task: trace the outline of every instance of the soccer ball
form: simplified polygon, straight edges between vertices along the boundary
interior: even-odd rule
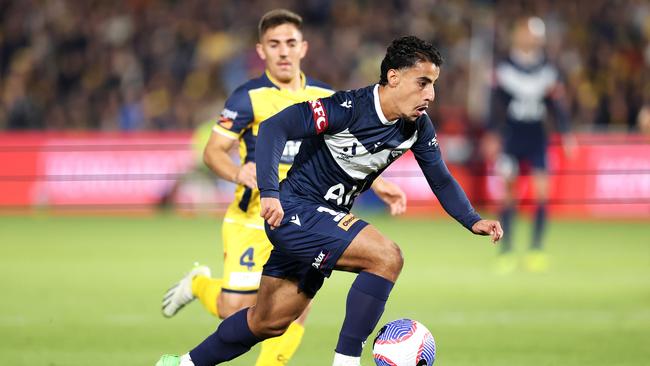
[[[373,357],[377,366],[428,366],[433,364],[435,359],[435,342],[433,337],[429,330],[423,325],[415,320],[405,319],[400,319],[388,323],[380,329],[374,341],[373,348]]]

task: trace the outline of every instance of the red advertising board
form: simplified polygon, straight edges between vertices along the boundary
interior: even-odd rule
[[[190,133],[0,133],[0,210],[35,207],[116,208],[152,208],[177,180],[198,162],[191,148]],[[549,165],[551,174],[549,207],[553,213],[589,217],[619,217],[650,218],[650,137],[615,135],[579,135],[578,149],[573,157],[564,156],[559,145],[553,144],[549,153]],[[440,208],[411,153],[407,153],[393,164],[384,174],[386,178],[399,184],[406,192],[409,199],[409,212],[440,212]],[[488,169],[476,173],[466,167],[451,165],[450,169],[477,207],[497,209],[499,198],[503,193],[502,180]],[[222,185],[208,194],[193,194],[190,189],[177,195],[178,200],[207,207],[223,209],[231,197],[232,186]],[[533,199],[530,177],[525,175],[518,185],[519,199],[524,207],[530,207]],[[444,136],[441,141],[444,154]]]
[[[151,205],[157,202],[161,194],[173,184],[175,178],[189,169],[194,162],[190,146],[190,134],[100,134],[96,133],[74,134],[57,134],[15,133],[0,135],[0,207],[40,206],[141,205]]]

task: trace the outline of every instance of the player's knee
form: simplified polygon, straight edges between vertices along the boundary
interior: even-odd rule
[[[389,248],[386,253],[388,260],[388,265],[392,272],[397,275],[401,272],[404,264],[404,258],[401,250],[397,244],[391,241]]]
[[[263,338],[270,338],[279,336],[285,333],[285,332],[293,320],[289,318],[276,318],[274,319],[266,319],[261,321],[257,324],[257,328],[255,334]]]
[[[388,239],[384,239],[378,246],[379,247],[376,253],[378,257],[376,263],[383,271],[385,271],[393,277],[397,277],[403,268],[404,260],[401,250],[397,244]]]
[[[225,319],[234,313],[235,312],[231,310],[233,309],[228,308],[224,309],[225,308],[218,307],[217,309],[218,317],[223,320],[224,319]]]
[[[224,319],[230,316],[236,312],[242,309],[247,307],[251,307],[255,303],[255,299],[247,296],[222,296],[223,292],[217,299],[217,312],[219,318]]]

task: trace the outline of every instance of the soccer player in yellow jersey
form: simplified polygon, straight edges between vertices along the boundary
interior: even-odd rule
[[[163,301],[163,315],[170,317],[197,297],[209,312],[223,319],[241,309],[255,304],[263,266],[269,257],[272,247],[264,232],[264,222],[260,215],[260,201],[256,178],[255,153],[255,143],[260,123],[288,106],[304,101],[326,97],[334,93],[328,85],[305,76],[300,70],[300,61],[306,54],[308,46],[301,33],[302,18],[289,10],[277,9],[264,14],[259,24],[259,43],[255,46],[259,57],[265,61],[266,70],[260,77],[250,80],[235,90],[227,100],[220,118],[213,127],[212,133],[204,151],[204,161],[211,170],[220,177],[237,184],[234,200],[227,209],[222,228],[224,256],[223,278],[211,278],[209,269],[204,266],[197,266],[167,292]],[[256,366],[284,365],[294,353],[302,338],[307,310],[289,328],[282,336],[269,339],[264,342]],[[405,211],[406,195],[394,184],[378,178],[372,187],[376,194],[389,205],[391,214],[399,214]],[[300,147],[301,141],[288,141],[285,147],[279,170],[280,179],[284,179]],[[239,141],[240,165],[232,161],[228,151]]]

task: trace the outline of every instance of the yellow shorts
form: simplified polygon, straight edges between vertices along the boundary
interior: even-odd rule
[[[223,221],[222,232],[224,252],[224,261],[223,282],[222,291],[234,293],[256,293],[259,287],[263,267],[270,255],[272,249],[272,245],[269,241],[263,228],[253,227],[234,222]]]

